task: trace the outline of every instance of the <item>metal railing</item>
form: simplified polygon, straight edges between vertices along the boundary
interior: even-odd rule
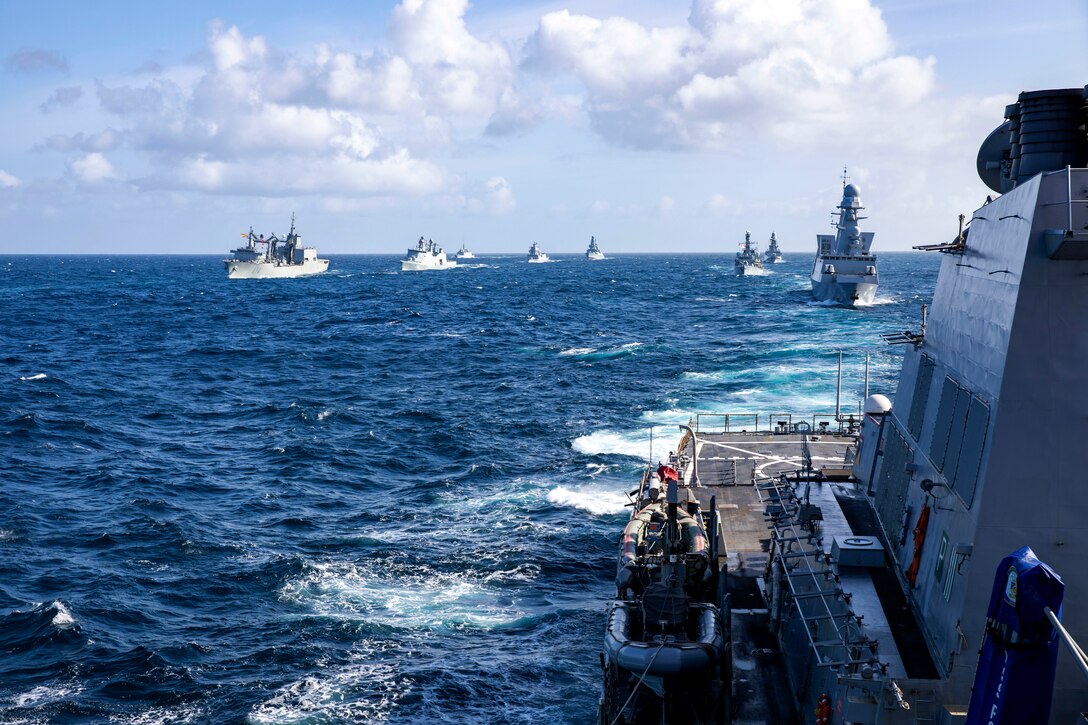
[[[1044,612],[1063,643],[1067,648],[1084,676],[1088,679],[1088,656],[1061,623],[1059,619],[1049,607],[1045,607]]]
[[[773,413],[768,414],[752,413],[697,413],[690,424],[696,433],[765,433],[794,433],[796,424],[803,421],[810,425],[814,434],[842,434],[847,432],[852,425],[860,425],[862,417],[859,403],[858,414],[839,415],[837,421],[834,413],[811,414]]]

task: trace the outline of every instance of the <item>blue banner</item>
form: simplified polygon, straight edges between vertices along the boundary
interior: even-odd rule
[[[1029,547],[1023,547],[1004,558],[998,567],[987,615],[986,631],[975,677],[966,725],[1018,725],[1024,723],[1047,723],[1050,713],[1058,644],[1057,634],[1044,613],[1047,606],[1059,617],[1065,587],[1059,576],[1048,566],[1037,558]]]

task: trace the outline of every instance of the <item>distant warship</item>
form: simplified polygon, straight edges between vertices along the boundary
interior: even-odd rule
[[[591,240],[584,257],[588,260],[601,260],[605,259],[605,256],[600,248],[597,244],[594,237],[591,236]]]
[[[777,242],[776,235],[772,231],[768,247],[764,255],[765,262],[769,264],[775,264],[784,262],[783,256]]]
[[[751,232],[746,230],[745,239],[742,248],[735,256],[735,273],[739,276],[743,276],[764,275],[765,271],[762,258],[757,247],[751,240]]]
[[[274,233],[268,237],[254,234],[252,227],[248,233],[241,235],[247,240],[246,245],[232,250],[230,258],[223,261],[229,278],[289,278],[318,274],[328,270],[329,260],[317,258],[316,249],[299,245],[300,235],[295,232],[295,216],[292,214],[290,231],[285,239],[281,241]]]
[[[821,301],[833,301],[848,305],[867,305],[873,302],[878,284],[877,259],[870,252],[874,232],[861,232],[858,223],[863,218],[857,213],[862,210],[859,187],[854,184],[847,184],[844,171],[843,197],[838,207],[839,213],[835,235],[817,235],[817,252],[811,275],[812,294],[815,299]]]
[[[529,250],[527,257],[527,261],[531,263],[538,263],[549,262],[551,261],[549,257],[539,246],[536,242],[533,242]]]
[[[457,262],[448,259],[445,251],[431,239],[425,239],[421,236],[417,243],[415,248],[409,248],[405,259],[401,260],[401,271],[418,271],[452,269],[457,266]]]

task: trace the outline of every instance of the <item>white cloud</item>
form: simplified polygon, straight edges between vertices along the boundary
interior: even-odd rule
[[[740,213],[743,209],[742,205],[738,202],[727,197],[720,193],[715,193],[706,201],[706,209],[713,215],[735,215]]]
[[[115,179],[117,176],[110,162],[101,153],[93,152],[71,161],[68,166],[70,170],[77,179],[88,184],[95,184]]]
[[[187,85],[165,74],[137,86],[96,84],[100,105],[129,125],[119,133],[50,137],[43,146],[59,150],[103,151],[121,142],[143,153],[154,169],[136,187],[247,195],[338,194],[344,197],[458,194],[459,179],[417,154],[450,144],[459,123],[474,123],[477,133],[503,98],[516,97],[510,85],[514,65],[502,44],[482,41],[469,34],[463,18],[468,3],[458,0],[406,0],[394,10],[391,25],[396,47],[392,51],[338,52],[320,44],[309,57],[284,52],[261,36],[246,36],[238,27],[212,22],[208,35],[209,63],[203,74]],[[473,200],[491,213],[509,213],[517,205],[505,179],[492,176]]]
[[[511,188],[506,179],[500,176],[489,178],[486,184],[486,190],[489,212],[494,215],[505,215],[513,212],[516,207],[516,202]]]
[[[0,188],[14,188],[19,186],[23,183],[19,178],[3,170],[0,170]]]
[[[446,112],[490,114],[499,98],[511,81],[513,65],[509,53],[500,43],[481,41],[468,32],[463,16],[468,7],[468,0],[404,0],[393,11],[390,26],[394,40],[408,63],[413,66],[424,96],[438,102]]]
[[[694,0],[687,25],[654,29],[622,17],[599,19],[563,11],[545,14],[526,45],[526,67],[547,73],[574,75],[584,88],[583,107],[596,131],[613,143],[648,148],[737,148],[755,137],[793,145],[807,145],[824,133],[866,138],[928,99],[934,88],[934,60],[894,54],[894,46],[879,11],[867,0]],[[917,130],[899,123],[905,134]]]

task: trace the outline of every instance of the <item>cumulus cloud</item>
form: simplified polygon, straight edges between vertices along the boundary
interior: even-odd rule
[[[283,51],[261,36],[248,36],[237,27],[214,22],[208,26],[208,64],[200,76],[186,83],[170,73],[118,84],[96,81],[96,94],[100,107],[120,120],[121,131],[52,136],[40,147],[60,151],[80,150],[90,157],[119,146],[140,151],[154,170],[133,183],[139,188],[247,195],[336,194],[346,199],[355,196],[412,196],[457,193],[461,180],[420,155],[450,143],[451,135],[466,123],[480,129],[505,99],[517,97],[511,85],[514,66],[503,44],[481,40],[469,33],[463,17],[468,5],[464,0],[405,0],[392,11],[393,49],[341,53],[321,44],[308,56]],[[491,214],[508,213],[517,206],[507,181],[496,175],[461,197]]]
[[[486,195],[489,212],[493,215],[502,215],[512,213],[516,207],[516,202],[511,188],[506,179],[500,176],[490,177],[486,183]]]
[[[81,86],[73,86],[69,87],[60,87],[54,90],[48,99],[39,106],[42,112],[48,113],[59,108],[68,107],[76,103],[82,96],[83,92]]]
[[[739,214],[742,210],[742,205],[738,202],[720,193],[714,193],[707,201],[705,207],[710,214],[718,216],[731,215]]]
[[[583,104],[592,126],[602,135],[615,143],[644,148],[727,148],[740,146],[751,136],[807,145],[820,132],[861,133],[881,128],[891,118],[911,110],[934,90],[934,60],[894,54],[894,46],[879,11],[867,0],[784,0],[770,4],[762,0],[694,0],[687,25],[654,29],[622,17],[599,19],[563,11],[545,14],[526,45],[525,67],[539,71],[574,75],[585,89]],[[843,41],[843,28],[849,28],[849,41]]]
[[[81,151],[86,152],[101,152],[113,150],[119,146],[121,141],[121,133],[109,128],[97,133],[87,134],[80,132],[73,134],[56,134],[46,138],[36,149],[63,152]]]
[[[78,180],[88,184],[96,184],[115,179],[117,176],[111,164],[103,154],[95,152],[87,154],[68,163],[71,172]]]
[[[464,14],[468,7],[468,0],[404,0],[394,9],[390,25],[393,37],[407,62],[413,66],[423,93],[438,102],[445,111],[456,113],[474,112],[488,114],[494,107],[495,101],[510,84],[513,66],[509,53],[501,43],[480,40],[469,32],[464,21]]]
[[[46,50],[37,49],[17,52],[7,56],[5,60],[5,67],[10,71],[28,73],[33,73],[55,71],[67,71],[69,67],[67,58],[59,53]]]
[[[0,170],[0,188],[14,188],[19,186],[23,183],[19,178],[3,170]]]

